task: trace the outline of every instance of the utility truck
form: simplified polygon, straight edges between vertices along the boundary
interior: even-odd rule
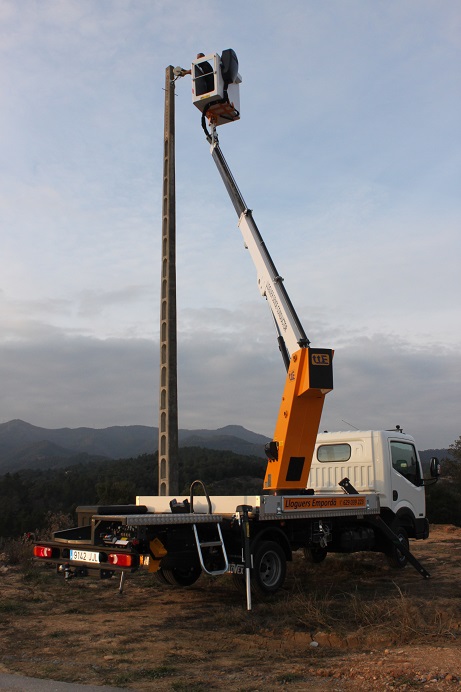
[[[430,479],[425,480],[414,439],[398,426],[392,430],[318,433],[325,395],[333,389],[333,352],[330,348],[312,347],[286,291],[282,277],[277,270],[220,149],[216,128],[240,118],[238,60],[231,49],[196,59],[189,71],[175,67],[176,77],[192,74],[192,100],[202,113],[202,126],[215,162],[237,214],[239,228],[255,266],[259,291],[269,306],[276,329],[278,344],[287,373],[272,442],[266,445],[267,467],[261,494],[254,495],[210,497],[200,479],[192,482],[188,497],[138,496],[134,505],[78,507],[76,527],[55,532],[52,540],[39,542],[33,547],[36,559],[53,564],[67,578],[74,576],[120,577],[120,593],[127,574],[144,567],[170,586],[189,587],[204,573],[215,576],[230,573],[245,593],[250,610],[252,593],[268,597],[283,586],[287,564],[299,549],[312,563],[323,561],[329,552],[375,551],[385,553],[394,567],[401,568],[409,561],[425,579],[430,575],[409,551],[409,538],[426,539],[430,533],[425,511],[425,484],[438,480],[438,460],[431,460]]]

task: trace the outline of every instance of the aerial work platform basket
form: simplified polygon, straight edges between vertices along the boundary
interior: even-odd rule
[[[240,109],[239,86],[242,80],[238,72],[238,61],[235,52],[231,49],[225,49],[221,55],[215,53],[200,57],[193,61],[191,66],[192,86],[192,100],[194,105],[216,126],[232,122],[240,118]]]

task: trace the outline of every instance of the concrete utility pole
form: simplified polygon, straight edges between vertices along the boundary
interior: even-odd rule
[[[163,194],[162,215],[162,256],[161,279],[160,332],[160,382],[159,405],[159,495],[178,495],[178,416],[177,393],[177,330],[176,307],[176,250],[175,177],[175,87],[173,67],[169,65],[166,69],[165,88],[164,140]]]

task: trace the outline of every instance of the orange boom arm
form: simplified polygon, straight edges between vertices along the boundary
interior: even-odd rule
[[[288,490],[300,491],[306,487],[326,393],[333,389],[333,374],[332,367],[333,351],[328,349],[300,348],[291,358],[273,439],[266,449],[269,458],[264,483],[264,490],[276,494]]]

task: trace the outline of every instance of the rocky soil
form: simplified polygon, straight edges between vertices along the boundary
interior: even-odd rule
[[[300,554],[289,567],[285,588],[269,603],[256,602],[248,613],[243,596],[234,588],[230,577],[202,578],[190,589],[176,589],[159,584],[153,575],[137,574],[128,578],[123,596],[119,596],[116,582],[85,579],[66,582],[51,569],[8,565],[0,560],[0,672],[27,675],[63,681],[116,686],[141,692],[155,690],[198,692],[204,690],[269,691],[287,687],[292,690],[442,690],[461,689],[461,528],[433,527],[429,541],[412,543],[412,550],[428,570],[432,579],[425,580],[411,567],[392,571],[382,555],[329,556],[321,565],[309,565]]]

